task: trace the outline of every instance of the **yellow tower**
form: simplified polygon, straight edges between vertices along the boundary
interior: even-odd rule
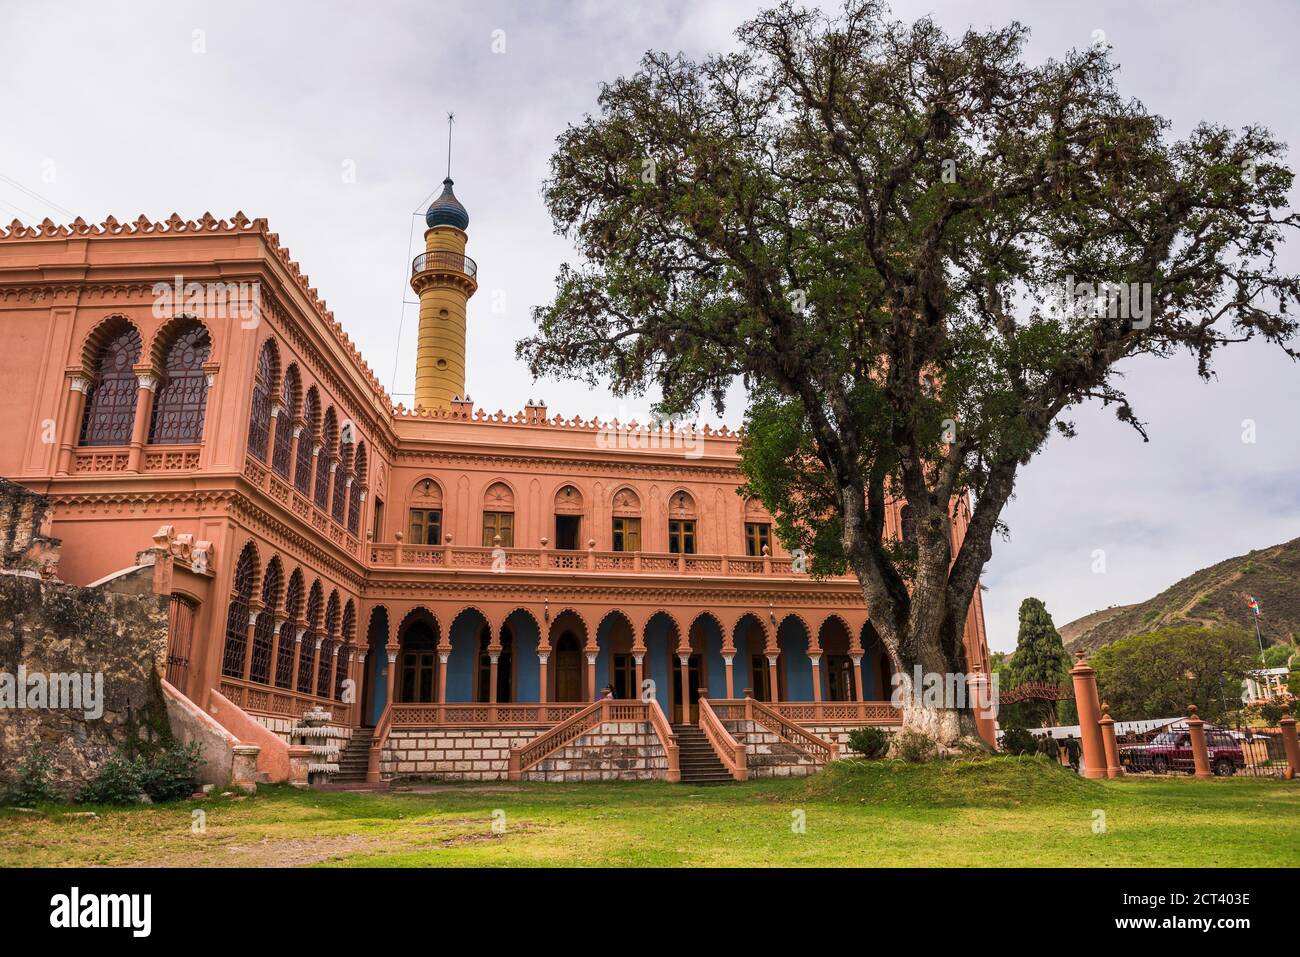
[[[444,190],[426,212],[425,252],[415,259],[412,266],[411,286],[419,298],[419,323],[415,385],[415,407],[431,409],[448,409],[453,398],[465,396],[466,322],[467,301],[477,289],[475,262],[464,254],[467,240],[468,213],[454,195],[452,179],[443,180]]]

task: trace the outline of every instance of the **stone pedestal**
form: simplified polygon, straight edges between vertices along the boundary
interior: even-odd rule
[[[239,744],[232,747],[232,757],[231,783],[234,788],[249,794],[255,793],[257,785],[256,778],[256,771],[257,760],[261,750],[258,745],[248,744]]]
[[[291,734],[293,745],[307,746],[309,753],[307,764],[307,784],[313,786],[327,783],[339,770],[338,759],[345,733],[342,729],[329,726],[333,713],[317,707],[303,714]]]
[[[295,788],[307,788],[309,784],[309,767],[312,760],[312,748],[308,745],[290,745],[288,750],[290,763],[290,770],[289,783]]]

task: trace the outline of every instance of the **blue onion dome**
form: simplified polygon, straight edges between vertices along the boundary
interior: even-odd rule
[[[469,220],[468,213],[453,193],[453,180],[449,177],[443,180],[444,190],[432,203],[426,212],[426,223],[428,227],[443,226],[451,226],[463,231],[467,228]]]

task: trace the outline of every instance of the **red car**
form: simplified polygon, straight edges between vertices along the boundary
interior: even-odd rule
[[[1120,748],[1120,763],[1128,771],[1146,771],[1161,774],[1177,771],[1194,772],[1195,767],[1189,731],[1170,731],[1160,732],[1149,744],[1124,746]],[[1240,747],[1228,732],[1207,729],[1206,738],[1210,768],[1216,776],[1230,776],[1245,765],[1244,755]]]

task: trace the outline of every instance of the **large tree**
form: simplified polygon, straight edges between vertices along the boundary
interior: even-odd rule
[[[1242,682],[1247,672],[1259,666],[1258,649],[1251,634],[1233,626],[1207,627],[1189,624],[1133,635],[1100,648],[1090,659],[1096,669],[1100,695],[1111,705],[1111,714],[1118,720],[1158,719],[1186,714],[1188,704],[1195,704],[1202,717],[1211,720],[1241,707]]]
[[[598,112],[560,134],[544,196],[559,231],[575,239],[584,261],[559,273],[554,301],[534,312],[538,332],[518,345],[535,375],[573,376],[632,395],[657,385],[664,413],[690,412],[706,399],[720,410],[725,390],[740,376],[751,394],[741,451],[748,487],[777,517],[782,542],[809,550],[814,575],[852,570],[895,667],[943,674],[967,671],[962,638],[967,612],[1019,471],[1055,429],[1071,435],[1070,408],[1098,400],[1142,432],[1116,370],[1122,360],[1190,351],[1205,378],[1217,348],[1259,336],[1292,353],[1300,280],[1275,268],[1275,250],[1298,217],[1283,210],[1293,174],[1279,160],[1285,148],[1264,129],[1200,125],[1183,140],[1171,140],[1165,121],[1118,93],[1107,49],[1095,46],[1035,65],[1022,58],[1027,30],[1019,24],[949,37],[930,20],[894,23],[876,0],[854,0],[835,19],[784,4],[740,26],[737,51],[700,60],[649,52],[638,71],[602,86]],[[976,734],[970,709],[911,704],[903,722],[951,745]],[[908,535],[889,517],[894,502],[906,502]]]

